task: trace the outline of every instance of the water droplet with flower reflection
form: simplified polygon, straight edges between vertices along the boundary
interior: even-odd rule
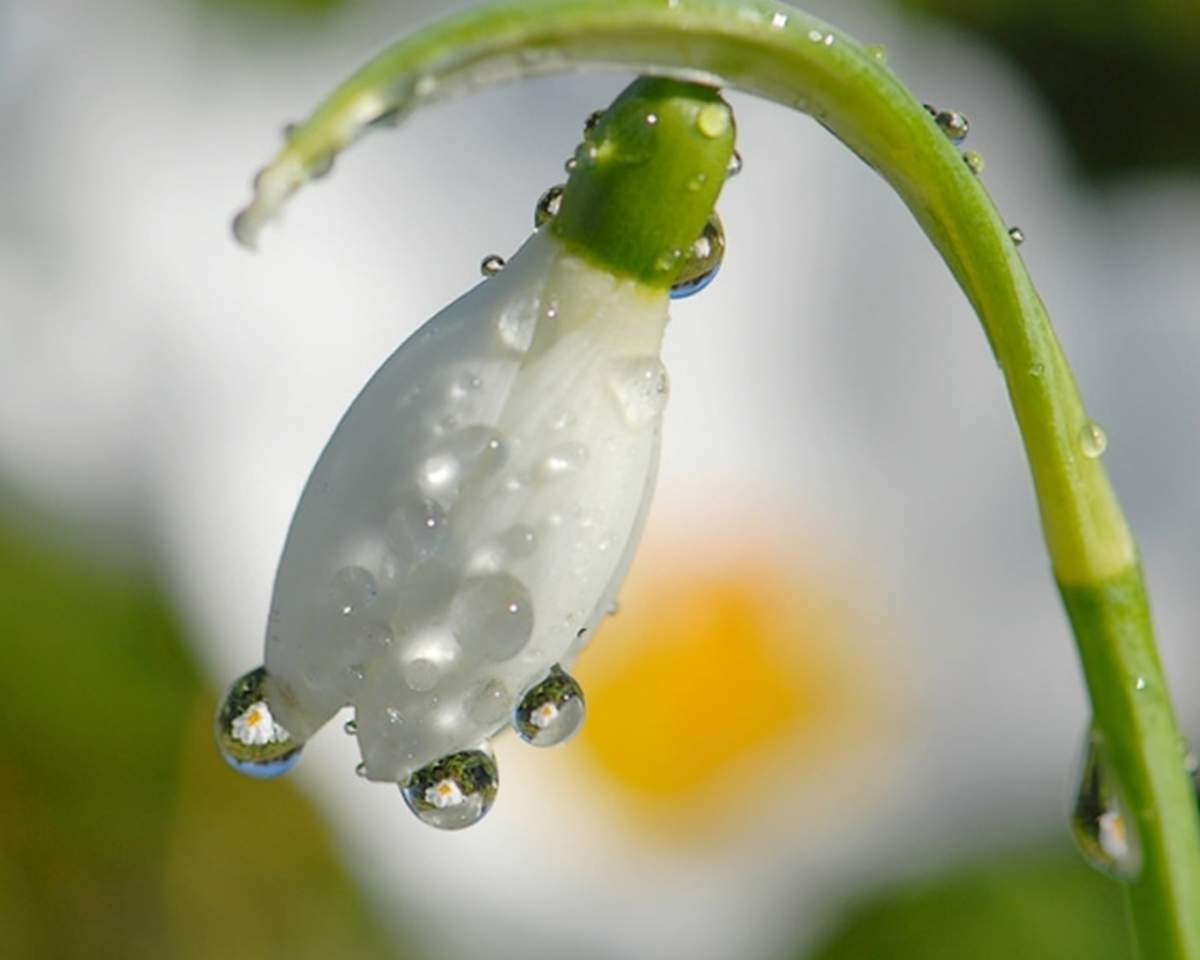
[[[453,754],[436,761],[415,772],[401,788],[404,799],[410,809],[423,823],[441,829],[451,830],[464,828],[478,822],[493,805],[498,787],[498,771],[494,759],[483,750],[471,750]]]
[[[670,291],[671,299],[682,299],[696,294],[709,285],[719,270],[725,254],[726,245],[722,222],[714,211],[700,235],[687,251],[684,265]]]
[[[215,736],[221,754],[228,764],[239,772],[260,779],[276,777],[290,770],[299,759],[302,745],[293,740],[289,732],[276,722],[268,703],[265,690],[267,675],[265,667],[258,667],[239,678],[232,684],[218,709],[215,721]]]
[[[1072,805],[1070,821],[1072,836],[1084,859],[1097,870],[1119,879],[1132,879],[1140,871],[1141,857],[1135,825],[1121,798],[1117,783],[1104,747],[1102,734],[1092,729],[1087,737],[1075,798]]]
[[[513,726],[520,737],[528,743],[539,747],[552,746],[566,741],[581,728],[586,712],[583,692],[577,681],[555,664],[548,677],[527,691],[514,711]]]

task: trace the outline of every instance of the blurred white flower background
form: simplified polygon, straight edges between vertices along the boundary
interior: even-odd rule
[[[479,826],[448,836],[411,818],[397,791],[355,778],[355,742],[330,728],[310,744],[292,777],[324,813],[347,864],[384,918],[397,917],[417,957],[517,957],[532,943],[575,958],[768,957],[822,934],[853,892],[1064,832],[1070,777],[1088,714],[1077,661],[1044,555],[1027,469],[999,375],[969,305],[909,215],[885,184],[809,118],[733,93],[744,170],[719,201],[729,247],[720,275],[704,293],[673,305],[664,356],[673,382],[656,505],[618,613],[601,630],[575,671],[590,700],[585,732],[564,748],[535,752],[511,737],[497,746],[502,785],[495,808]],[[87,528],[112,556],[153,557],[215,688],[259,662],[271,583],[288,522],[308,472],[339,416],[375,368],[417,325],[477,281],[484,254],[510,255],[529,233],[537,196],[558,181],[587,113],[608,103],[628,79],[617,75],[560,76],[503,87],[411,117],[398,131],[374,134],[339,160],[332,176],[302,193],[252,255],[234,245],[227,225],[281,131],[385,40],[459,4],[362,2],[314,29],[232,29],[208,7],[121,0],[103,4],[0,2],[0,478],[23,498]],[[880,5],[808,5],[865,41],[885,42],[891,66],[922,99],[966,112],[997,205],[1027,236],[1023,249],[1095,416],[1109,432],[1107,462],[1142,546],[1166,665],[1186,728],[1200,734],[1198,487],[1200,183],[1180,177],[1087,188],[1071,178],[1056,131],[1019,75],[965,36],[898,17]]]

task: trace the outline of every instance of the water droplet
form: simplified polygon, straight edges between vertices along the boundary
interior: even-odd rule
[[[539,228],[556,216],[560,210],[564,189],[564,185],[556,185],[549,188],[540,198],[535,208],[534,220],[535,228]]]
[[[654,113],[648,113],[645,117],[645,121],[647,125],[651,126],[655,126],[658,122],[658,116]]]
[[[472,750],[453,754],[432,763],[414,773],[401,789],[407,805],[423,823],[441,829],[460,829],[478,822],[494,804],[498,786],[498,771],[494,759],[484,751]]]
[[[823,42],[824,36],[821,31],[814,29],[808,32],[808,38],[812,41],[818,43]]]
[[[388,544],[399,557],[406,561],[412,560],[419,561],[426,559],[434,554],[447,532],[446,510],[434,498],[414,498],[406,500],[392,513],[385,525],[384,535]]]
[[[527,691],[514,711],[513,727],[522,739],[536,747],[552,746],[566,741],[580,729],[585,715],[585,702],[582,689],[574,679],[555,664],[548,677]]]
[[[578,164],[576,157],[572,156],[565,161],[564,165],[564,169],[566,173],[570,174],[574,172]]]
[[[1107,448],[1107,436],[1101,425],[1089,420],[1080,430],[1079,439],[1081,450],[1084,456],[1089,459],[1096,459],[1102,456]]]
[[[537,536],[533,528],[525,524],[516,524],[503,534],[500,540],[503,548],[510,558],[524,558],[530,556],[537,550]]]
[[[218,709],[215,721],[215,736],[221,755],[231,767],[244,774],[261,779],[279,776],[293,767],[299,758],[302,745],[296,742],[287,731],[275,721],[265,696],[266,669],[259,667],[240,677],[231,685]]]
[[[1024,234],[1021,228],[1017,226],[1013,226],[1008,229],[1008,234],[1015,246],[1019,246],[1024,242],[1025,238]]]
[[[785,13],[777,11],[772,16],[770,23],[771,27],[775,29],[783,29],[789,21],[789,16]]]
[[[496,275],[502,271],[506,264],[505,259],[497,254],[489,254],[482,259],[480,266],[481,274],[485,277],[491,277]]]
[[[728,163],[726,174],[727,178],[733,178],[742,172],[743,166],[743,158],[736,149],[732,154]]]
[[[955,111],[946,110],[936,113],[934,118],[937,125],[950,140],[955,143],[960,143],[967,137],[969,130],[969,121],[966,116]]]
[[[481,725],[498,724],[510,710],[510,701],[507,689],[500,681],[493,679],[477,685],[469,695],[466,701],[466,711],[471,720]]]
[[[1146,690],[1148,685],[1146,678],[1143,676],[1138,676],[1135,681],[1135,690],[1140,692]]]
[[[362,567],[350,565],[339,569],[334,576],[331,589],[333,609],[340,615],[348,617],[360,612],[371,604],[377,596],[378,590],[375,579],[371,573]]]
[[[583,133],[585,137],[592,133],[595,129],[606,112],[602,109],[598,109],[590,113],[586,119],[583,128]]]
[[[367,775],[367,766],[365,762],[359,762],[355,768],[355,773],[359,778],[366,779]]]
[[[425,460],[421,465],[418,472],[418,483],[423,493],[429,498],[443,502],[456,492],[460,476],[460,465],[455,457],[448,453],[437,453]]]
[[[710,217],[701,234],[688,250],[687,257],[678,277],[669,291],[671,299],[682,299],[696,294],[709,285],[718,272],[724,257],[726,246],[722,223],[715,211]]]
[[[982,173],[985,167],[985,162],[983,156],[975,151],[967,151],[962,154],[964,162],[973,174],[978,175]]]
[[[466,578],[455,595],[449,611],[449,621],[454,634],[466,654],[495,662],[507,660],[519,653],[529,640],[533,630],[534,612],[528,591],[520,581],[505,572]]]
[[[1030,375],[1034,377],[1041,377],[1044,372],[1044,366],[1040,363],[1034,363],[1029,368]]]
[[[315,180],[320,179],[328,175],[333,170],[335,154],[332,150],[328,152],[314,157],[310,162],[307,168],[307,172],[311,179]]]
[[[565,442],[552,448],[541,463],[539,469],[539,477],[544,480],[556,480],[573,474],[579,471],[586,462],[587,458],[587,448],[576,442]]]
[[[687,185],[688,190],[692,192],[696,192],[707,182],[707,174],[700,172],[688,180]]]
[[[414,93],[417,97],[424,98],[429,96],[437,89],[437,79],[431,75],[426,74],[419,77],[416,81],[413,88]]]
[[[606,616],[616,616],[620,611],[620,605],[618,599],[614,599],[608,602],[606,609]]]
[[[356,719],[350,719],[345,722],[343,729],[347,735],[355,735],[358,731],[358,725]]]
[[[1129,879],[1135,877],[1140,868],[1140,852],[1134,824],[1122,802],[1099,732],[1091,731],[1087,739],[1085,755],[1081,767],[1077,792],[1072,808],[1070,821],[1073,839],[1086,861],[1098,870],[1115,877]]]
[[[867,45],[865,49],[867,53],[873,60],[881,65],[887,65],[887,49],[885,44],[873,44]]]
[[[407,663],[403,668],[403,674],[406,685],[415,692],[427,692],[436,686],[440,677],[440,671],[436,663],[428,659],[418,658]]]
[[[666,369],[657,357],[619,359],[614,362],[614,371],[610,384],[627,420],[633,425],[640,426],[651,422],[664,410],[669,398],[669,382]]]
[[[531,346],[537,325],[537,318],[525,305],[515,304],[505,308],[497,322],[497,330],[504,345],[515,352],[524,353]]]
[[[706,104],[698,110],[696,122],[697,128],[702,135],[710,139],[714,139],[726,133],[731,125],[731,116],[729,108],[723,103],[712,102]]]

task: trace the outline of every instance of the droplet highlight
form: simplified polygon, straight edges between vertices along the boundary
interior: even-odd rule
[[[480,749],[452,754],[422,768],[412,775],[401,789],[405,802],[419,820],[432,827],[449,830],[465,828],[479,821],[493,805],[498,787],[498,770],[493,758]]]
[[[528,743],[540,747],[553,746],[564,742],[578,732],[585,718],[586,708],[583,692],[577,681],[555,664],[548,677],[527,691],[514,711],[512,724],[519,736]]]

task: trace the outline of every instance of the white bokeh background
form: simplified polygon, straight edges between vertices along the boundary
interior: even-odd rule
[[[551,781],[565,767],[502,749],[503,797],[484,825],[456,836],[439,835],[412,822],[394,790],[367,788],[353,776],[353,742],[328,734],[313,743],[296,776],[329,816],[351,863],[388,915],[424,920],[430,956],[513,956],[520,945],[560,935],[578,957],[670,957],[683,936],[695,958],[760,955],[822,928],[843,896],[862,885],[1061,829],[1069,772],[1087,713],[1073,651],[1044,557],[1027,471],[998,373],[966,301],[897,198],[810,119],[734,93],[745,170],[720,201],[730,247],[721,275],[703,295],[677,305],[665,352],[673,388],[652,538],[668,543],[677,531],[748,529],[799,541],[879,615],[865,651],[883,650],[902,728],[862,758],[872,795],[840,818],[821,803],[761,819],[734,847],[696,842],[652,855],[588,793],[601,786]],[[275,562],[306,473],[350,398],[405,334],[477,280],[482,255],[511,252],[527,236],[537,195],[560,179],[583,117],[615,96],[626,78],[603,74],[540,79],[454,102],[368,140],[339,160],[333,176],[300,195],[254,256],[234,246],[227,225],[286,121],[296,118],[379,45],[445,5],[361,2],[316,30],[242,29],[183,4],[0,1],[0,478],[108,540],[156,559],[216,683],[256,663]],[[964,37],[895,19],[875,3],[809,5],[866,41],[885,41],[891,65],[921,98],[966,112],[997,204],[1027,235],[1024,251],[1096,418],[1109,430],[1107,462],[1142,544],[1164,655],[1185,724],[1200,735],[1198,434],[1200,186],[1195,180],[1128,182],[1102,190],[1075,182],[1051,124],[1018,74]]]

